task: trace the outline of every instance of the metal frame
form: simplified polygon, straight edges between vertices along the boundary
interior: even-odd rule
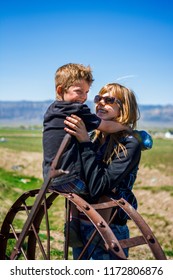
[[[58,196],[62,196],[65,198],[66,208],[66,219],[65,221],[68,225],[69,219],[70,207],[70,203],[76,204],[77,209],[85,214],[95,227],[95,230],[88,242],[84,247],[83,251],[79,257],[80,260],[88,247],[95,237],[98,234],[100,237],[99,241],[103,240],[106,249],[117,256],[121,259],[126,259],[123,250],[125,248],[129,248],[146,244],[152,253],[154,258],[160,260],[165,260],[166,258],[164,253],[154,234],[144,220],[136,210],[126,201],[124,199],[116,200],[111,197],[106,197],[106,202],[95,204],[90,204],[76,194],[59,193],[54,191],[48,190],[41,204],[40,205],[28,231],[23,232],[25,228],[18,232],[13,225],[15,218],[18,213],[25,212],[27,217],[26,222],[29,217],[33,206],[26,203],[28,198],[38,196],[40,190],[32,190],[21,195],[11,207],[6,216],[2,225],[0,233],[0,259],[18,259],[22,254],[25,260],[31,260],[36,259],[36,245],[37,243],[43,259],[48,260],[50,259],[50,229],[48,215],[48,211]],[[131,238],[118,241],[109,226],[115,215],[116,215],[116,211],[114,212],[114,216],[110,217],[109,221],[106,221],[97,211],[110,209],[114,208],[118,209],[118,207],[124,210],[136,225],[140,231],[142,235]],[[18,244],[21,234],[26,236],[17,251],[15,246],[9,257],[6,253],[8,239],[16,240],[16,244]],[[43,246],[39,237],[40,224],[44,218],[46,222],[47,241],[46,250]],[[69,239],[70,232],[68,226],[66,228],[66,237],[64,240],[64,259],[68,259]],[[23,248],[23,243],[27,243],[27,247]]]

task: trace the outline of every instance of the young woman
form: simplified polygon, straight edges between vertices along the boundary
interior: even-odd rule
[[[91,142],[82,119],[74,115],[67,117],[65,123],[68,127],[64,128],[67,132],[76,137],[79,143],[79,147],[85,176],[85,182],[89,189],[89,193],[92,201],[97,202],[102,195],[111,193],[117,200],[122,197],[125,199],[135,208],[137,208],[137,202],[132,190],[135,181],[140,160],[142,147],[134,132],[139,116],[139,111],[135,96],[133,92],[127,88],[117,83],[112,83],[104,86],[95,97],[94,101],[96,105],[96,112],[97,116],[106,121],[110,120],[124,124],[129,127],[129,131],[125,130],[110,134],[97,131],[95,132]],[[127,224],[128,216],[120,209],[111,225],[113,231],[118,240],[124,239],[129,237],[129,230]],[[85,215],[80,214],[80,233],[83,244],[85,245],[93,230],[93,226],[90,221],[86,219]],[[106,259],[110,260],[116,258],[109,253],[108,253],[101,242],[92,255],[92,259],[98,259],[96,260]],[[74,259],[77,259],[82,249],[81,247],[77,248],[73,248]],[[91,244],[88,249],[88,251],[84,258],[86,260],[95,245]],[[129,252],[126,248],[124,251],[127,257]]]

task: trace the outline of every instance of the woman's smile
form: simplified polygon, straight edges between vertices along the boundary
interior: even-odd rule
[[[106,112],[108,111],[103,108],[98,108],[97,110],[97,114],[100,113],[104,113],[102,114],[108,113]]]

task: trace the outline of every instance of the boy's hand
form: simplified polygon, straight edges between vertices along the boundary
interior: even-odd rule
[[[68,133],[76,137],[79,142],[89,142],[90,140],[89,136],[84,123],[82,119],[79,117],[75,115],[71,115],[70,117],[66,117],[66,120],[63,122],[69,127],[65,127],[64,130]]]

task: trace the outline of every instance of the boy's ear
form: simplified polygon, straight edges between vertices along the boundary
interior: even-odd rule
[[[56,87],[56,91],[58,95],[62,95],[62,86],[60,85]]]
[[[63,90],[61,85],[60,85],[56,87],[56,98],[59,99],[63,99]]]

